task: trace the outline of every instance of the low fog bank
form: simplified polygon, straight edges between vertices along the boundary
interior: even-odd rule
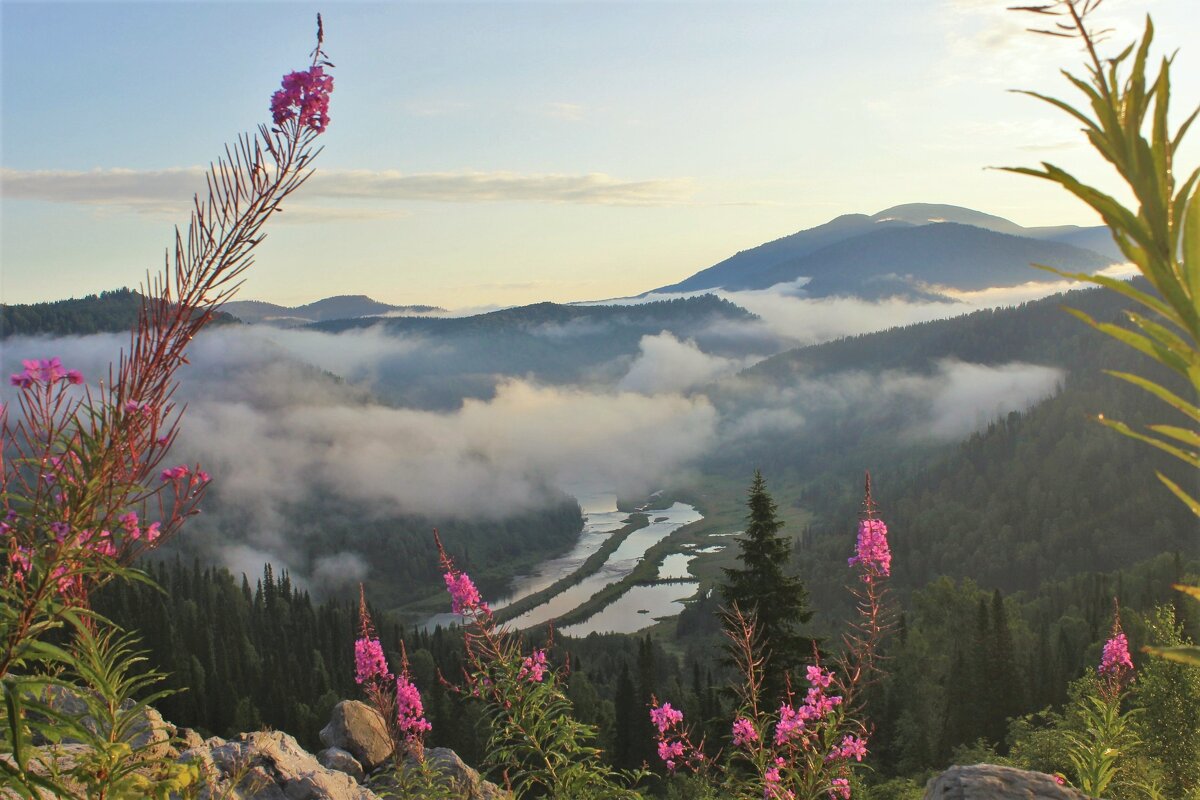
[[[841,430],[882,431],[894,441],[955,441],[1009,412],[1023,410],[1054,393],[1064,378],[1059,369],[1028,363],[981,365],[941,359],[922,372],[855,370],[853,366],[819,377],[765,378],[742,370],[788,346],[917,322],[1031,298],[1033,289],[967,294],[950,304],[806,299],[795,286],[772,291],[731,293],[726,297],[759,315],[757,319],[714,319],[692,327],[641,334],[609,321],[539,326],[522,333],[523,358],[541,368],[515,374],[484,370],[471,338],[441,341],[428,336],[393,335],[378,326],[337,333],[237,325],[207,330],[194,342],[176,400],[188,407],[170,463],[201,463],[214,477],[213,492],[188,536],[234,571],[255,576],[267,560],[315,588],[352,584],[371,572],[362,555],[351,552],[307,553],[297,540],[296,510],[318,503],[365,522],[415,515],[434,520],[496,520],[559,503],[572,486],[593,485],[628,497],[686,480],[719,460],[751,470],[759,448],[830,447]],[[57,356],[95,385],[128,341],[127,334],[71,338],[9,338],[0,353],[4,374],[18,371],[21,359]],[[426,381],[414,402],[400,390],[414,374]],[[15,389],[4,387],[4,401],[11,402]],[[427,390],[445,391],[433,403]]]
[[[1061,369],[1018,362],[989,366],[942,358],[928,374],[889,370],[877,373],[849,370],[815,378],[799,377],[786,385],[747,378],[726,381],[711,388],[710,395],[722,414],[718,440],[723,448],[753,446],[754,440],[794,439],[802,445],[807,434],[825,438],[830,428],[851,426],[857,429],[883,431],[890,440],[953,442],[965,437],[1013,411],[1023,411],[1055,394],[1066,377]]]
[[[213,493],[189,534],[234,570],[256,575],[267,560],[303,576],[296,543],[289,540],[291,508],[324,496],[352,506],[355,516],[372,520],[400,514],[442,519],[498,519],[559,501],[568,486],[597,485],[631,496],[653,489],[704,454],[716,433],[716,412],[705,397],[547,386],[516,379],[500,381],[491,401],[467,399],[457,409],[442,412],[380,405],[366,387],[292,357],[304,348],[320,366],[336,368],[369,384],[372,372],[396,347],[374,333],[333,335],[234,327],[206,331],[194,342],[176,400],[187,410],[169,463],[200,463],[214,476]],[[7,374],[18,370],[20,359],[56,355],[94,384],[128,340],[123,334],[73,338],[7,339],[0,362]],[[309,576],[316,581],[356,581],[366,567],[353,553],[335,553],[318,560]]]

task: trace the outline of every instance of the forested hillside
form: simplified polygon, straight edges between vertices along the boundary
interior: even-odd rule
[[[314,324],[310,329],[333,333],[369,329],[410,340],[416,345],[401,358],[392,358],[379,367],[375,389],[391,402],[412,407],[440,409],[456,408],[465,397],[491,399],[498,381],[512,377],[531,379],[546,383],[615,384],[628,369],[644,336],[656,336],[666,331],[680,339],[697,339],[708,353],[745,356],[746,340],[714,337],[709,333],[723,324],[754,320],[752,313],[709,294],[701,297],[619,306],[542,303],[459,318],[417,317],[344,320]]]
[[[18,335],[45,335],[49,336],[80,335],[99,333],[128,332],[136,323],[143,299],[141,294],[126,287],[80,298],[21,305],[0,304],[0,338]],[[228,324],[237,320],[223,312],[218,312],[212,324]]]

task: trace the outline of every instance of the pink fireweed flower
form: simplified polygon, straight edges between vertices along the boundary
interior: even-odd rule
[[[487,607],[469,576],[464,573],[456,573],[452,570],[444,573],[444,580],[451,598],[453,614],[465,614],[478,611],[487,612]]]
[[[732,726],[733,742],[734,746],[746,746],[753,742],[758,741],[758,734],[753,725],[748,719],[739,717],[734,722]]]
[[[1099,676],[1102,680],[1101,694],[1109,701],[1117,698],[1127,683],[1133,670],[1133,664],[1129,651],[1128,640],[1122,628],[1118,609],[1114,597],[1114,617],[1110,637],[1103,646],[1101,660],[1097,668]]]
[[[649,713],[652,723],[658,731],[661,734],[683,722],[683,716],[682,712],[673,708],[669,703],[665,703],[661,706],[652,708]]]
[[[81,372],[77,370],[64,370],[61,361],[57,356],[49,359],[31,359],[22,361],[23,371],[10,376],[11,385],[26,389],[39,384],[49,385],[60,380],[65,380],[71,384],[79,384],[83,382],[83,377]]]
[[[853,758],[860,763],[867,754],[866,741],[852,735],[848,735],[843,738],[840,746],[834,750],[834,755],[839,758],[848,760]]]
[[[32,557],[33,553],[32,549],[18,545],[9,554],[10,567],[17,582],[23,583],[26,576],[32,568]]]
[[[160,529],[161,525],[157,520],[145,528],[143,532],[147,542],[152,544],[160,537],[161,533]]]
[[[859,524],[856,551],[856,555],[847,560],[850,567],[860,563],[864,569],[862,580],[868,582],[877,577],[887,577],[890,573],[891,556],[887,538],[887,527],[881,519],[863,519]]]
[[[810,665],[806,667],[806,677],[811,686],[824,689],[829,687],[832,683],[834,675],[832,672],[826,671],[817,665]]]
[[[404,734],[407,741],[411,741],[422,737],[431,730],[432,726],[424,717],[423,705],[419,690],[410,680],[406,672],[396,677],[396,689],[397,727]]]
[[[820,687],[814,686],[807,691],[804,704],[798,713],[801,718],[807,721],[816,721],[825,717],[837,706],[841,704],[843,698],[839,696],[827,696]]]
[[[682,758],[685,752],[685,746],[681,740],[667,741],[669,740],[661,740],[658,744],[657,749],[659,757],[665,764],[669,771],[674,771],[677,765],[677,760]]]
[[[536,649],[532,655],[523,659],[523,662],[518,674],[518,678],[525,680],[531,683],[540,683],[548,669],[545,651],[541,649]]]
[[[851,789],[848,778],[836,778],[832,780],[829,795],[830,798],[840,798],[843,800],[850,800],[851,796]]]
[[[785,766],[786,762],[782,757],[776,757],[774,764],[764,772],[764,787],[763,794],[764,800],[794,800],[795,796],[794,792],[783,788],[782,783],[783,777],[780,770]]]
[[[776,746],[781,745],[803,734],[805,727],[805,720],[798,711],[786,703],[780,705],[779,720],[776,725],[774,740]]]
[[[319,133],[323,133],[329,122],[329,96],[333,89],[333,77],[325,74],[322,66],[314,66],[302,72],[291,72],[283,77],[281,89],[272,96],[270,108],[275,124],[280,125],[296,117],[301,126],[310,128]]]
[[[160,473],[160,477],[163,482],[175,481],[180,480],[190,474],[191,470],[187,465],[178,465],[176,467],[165,469]]]
[[[1118,632],[1106,642],[1103,648],[1101,662],[1098,668],[1099,675],[1118,675],[1124,671],[1134,669],[1129,650],[1127,638],[1124,632]]]
[[[390,679],[390,674],[386,659],[380,641],[373,638],[358,638],[355,643],[355,681],[360,685],[376,678],[383,680]]]

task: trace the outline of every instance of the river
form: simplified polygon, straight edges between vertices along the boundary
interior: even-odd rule
[[[627,576],[649,549],[679,528],[704,518],[693,506],[675,502],[669,509],[646,511],[651,521],[647,526],[631,533],[611,555],[597,572],[507,623],[510,628],[525,628],[544,624],[574,609],[606,586]],[[611,493],[580,493],[577,498],[586,520],[576,545],[567,554],[541,563],[530,574],[516,577],[507,596],[488,600],[490,606],[496,610],[545,588],[574,571],[616,531],[623,527],[629,515],[616,509],[616,496]],[[567,631],[572,635],[586,635],[592,631],[633,632],[654,624],[654,617],[677,615],[683,606],[677,600],[695,593],[697,584],[674,583],[635,587],[602,611]],[[462,622],[458,615],[443,613],[431,617],[422,624],[425,628]],[[671,562],[673,569],[679,564],[677,560]]]

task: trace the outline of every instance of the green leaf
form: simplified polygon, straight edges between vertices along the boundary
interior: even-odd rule
[[[1196,446],[1200,446],[1200,434],[1192,430],[1175,426],[1158,424],[1148,426],[1148,429],[1164,436],[1170,437],[1189,445]]]
[[[1172,588],[1189,596],[1198,601],[1200,601],[1200,586],[1192,586],[1180,584],[1173,584]]]
[[[26,768],[26,759],[24,738],[23,721],[19,691],[15,681],[6,678],[2,684],[9,726],[9,731],[13,758],[18,769],[24,772]]]
[[[1106,374],[1128,382],[1149,392],[1197,422],[1200,422],[1200,408],[1193,404],[1181,398],[1169,390],[1154,382],[1142,377],[1128,373],[1110,370],[1105,370]]]
[[[1200,517],[1200,502],[1192,497],[1175,483],[1160,472],[1156,472],[1157,477],[1198,517]]]
[[[1188,375],[1189,363],[1177,354],[1156,343],[1147,337],[1140,334],[1110,323],[1099,323],[1086,313],[1073,308],[1064,308],[1067,312],[1086,322],[1094,328],[1114,338],[1183,374]]]
[[[1200,666],[1200,647],[1194,646],[1177,646],[1164,648],[1144,647],[1144,651],[1156,657],[1175,662]]]
[[[1194,467],[1200,468],[1200,461],[1195,454],[1190,453],[1153,437],[1143,434],[1130,428],[1123,422],[1102,418],[1098,420],[1103,424],[1126,436],[1142,441],[1168,453]]]
[[[1035,268],[1044,270],[1065,278],[1078,281],[1091,283],[1108,288],[1145,306],[1155,311],[1166,318],[1175,321],[1176,313],[1171,307],[1158,298],[1137,289],[1127,282],[1101,275],[1094,275],[1083,273],[1073,273],[1061,271],[1044,265],[1034,264]]]

